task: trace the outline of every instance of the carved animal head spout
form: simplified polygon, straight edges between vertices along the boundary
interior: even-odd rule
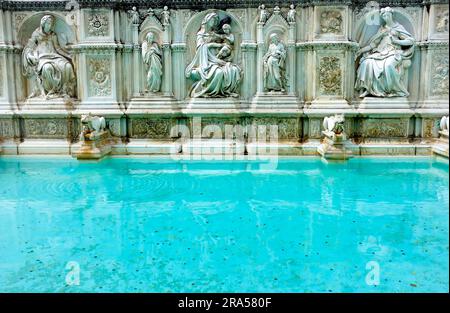
[[[336,114],[333,116],[324,118],[323,126],[326,132],[333,132],[334,134],[339,135],[343,133],[344,131],[344,127],[345,119],[343,114]]]

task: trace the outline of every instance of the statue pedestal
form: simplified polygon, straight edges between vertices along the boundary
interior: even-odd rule
[[[318,146],[317,150],[322,157],[326,159],[335,160],[346,160],[352,157],[352,151],[346,148],[347,141],[345,134],[336,134],[332,132],[326,131],[321,132],[325,135],[323,142]]]
[[[128,107],[126,111],[127,114],[135,114],[156,113],[159,111],[181,111],[177,100],[171,96],[168,96],[156,94],[150,94],[152,95],[145,96],[135,97],[131,99]]]
[[[30,113],[49,113],[56,112],[54,113],[66,112],[70,112],[76,109],[79,104],[79,100],[72,98],[57,98],[53,99],[35,98],[31,98],[26,100],[23,104],[19,106],[19,110],[23,112]]]
[[[410,104],[407,98],[405,97],[380,98],[377,97],[366,97],[358,103],[358,110],[375,109],[380,110],[384,109],[389,110],[400,110],[402,111],[411,109]]]
[[[90,134],[93,135],[83,141],[79,149],[73,152],[73,156],[78,159],[91,160],[96,160],[100,159],[111,152],[111,139],[110,135],[108,131],[104,131],[98,134]]]
[[[217,110],[234,110],[238,109],[245,108],[242,104],[242,102],[239,98],[228,97],[224,98],[193,98],[189,100],[184,108],[181,109],[189,111],[194,111],[198,110],[203,112],[203,111],[207,112],[208,111],[217,112]]]
[[[294,112],[300,112],[303,106],[301,102],[297,99],[298,98],[294,95],[287,94],[283,92],[268,92],[264,93],[258,94],[252,99],[251,106],[251,111],[262,111],[267,110],[271,112],[276,112],[279,110],[285,112],[285,111]]]

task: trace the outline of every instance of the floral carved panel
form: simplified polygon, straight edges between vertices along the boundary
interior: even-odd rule
[[[408,131],[408,119],[368,119],[363,122],[363,137],[379,138],[400,137],[407,137]]]
[[[25,119],[24,123],[25,125],[25,134],[26,138],[66,138],[68,133],[68,123],[66,119]]]
[[[148,119],[144,118],[140,118],[131,120],[131,126],[132,138],[138,138],[161,139],[170,139],[170,134],[172,126],[175,125],[175,120],[171,119],[157,118]]]
[[[447,53],[441,53],[433,55],[432,62],[431,70],[432,68],[431,79],[431,94],[434,96],[442,96],[449,95],[449,59]]]
[[[343,32],[343,18],[341,12],[338,10],[328,10],[330,11],[325,11],[321,12],[320,17],[320,33],[325,34],[342,34]]]
[[[2,97],[4,93],[4,79],[3,77],[6,73],[6,71],[4,71],[3,61],[3,57],[1,55],[0,57],[0,97]]]
[[[109,34],[109,19],[107,14],[95,11],[90,13],[89,13],[87,17],[87,30],[88,36],[93,37],[101,37],[108,36]]]
[[[89,96],[94,97],[106,97],[111,96],[111,60],[110,56],[106,55],[100,56],[92,56],[88,58],[88,69],[89,91]]]
[[[287,139],[298,139],[300,136],[300,131],[301,127],[298,119],[296,118],[253,118],[253,126],[257,128],[257,127],[264,126],[266,127],[266,133],[269,140],[270,133],[270,127],[275,125],[278,129],[278,139],[282,140]]]
[[[11,119],[0,119],[0,138],[10,138],[14,137],[14,133],[13,120]]]
[[[435,25],[435,31],[438,33],[448,33],[449,31],[449,11],[447,8],[446,10],[444,9],[436,14]]]
[[[320,58],[319,65],[319,89],[321,95],[340,95],[341,93],[342,78],[341,69],[341,62],[339,57],[333,56],[324,56]]]

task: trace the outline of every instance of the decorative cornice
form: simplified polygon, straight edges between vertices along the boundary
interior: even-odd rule
[[[357,50],[359,47],[358,43],[350,41],[329,41],[325,42],[321,41],[316,41],[314,42],[301,42],[296,44],[297,49],[302,50],[315,50],[319,49],[324,50]]]
[[[108,43],[79,43],[81,44],[73,45],[69,46],[68,49],[72,51],[78,52],[93,51],[110,51],[119,50],[123,49],[124,46],[122,44]]]
[[[281,7],[292,3],[300,7],[323,5],[346,5],[356,7],[363,7],[367,5],[368,0],[301,0],[281,1],[253,0],[194,0],[117,0],[75,0],[79,8],[101,8],[129,9],[133,6],[140,8],[157,7],[161,7],[165,5],[172,9],[186,9],[203,10],[212,8],[219,9],[246,8],[256,8],[263,3],[273,6],[277,5]],[[49,10],[70,10],[69,0],[0,0],[0,9],[13,10],[11,11],[30,10],[36,11]],[[442,3],[448,4],[448,0],[376,0],[380,6],[398,6],[402,7],[409,6],[421,6]]]
[[[444,50],[448,50],[449,48],[449,42],[447,41],[422,41],[415,44],[422,49]]]

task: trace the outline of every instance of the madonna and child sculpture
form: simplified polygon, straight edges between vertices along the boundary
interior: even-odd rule
[[[73,63],[71,57],[61,48],[55,30],[55,18],[50,15],[46,15],[40,20],[40,25],[32,34],[22,53],[23,73],[26,77],[35,80],[35,84],[34,89],[29,98],[38,97],[42,97],[46,99],[52,98],[69,97],[74,97],[76,89],[76,78]]]
[[[191,98],[204,97],[238,97],[238,89],[242,76],[240,67],[232,62],[231,59],[234,46],[234,36],[231,32],[230,24],[222,23],[217,13],[213,12],[206,15],[202,22],[201,27],[197,34],[196,41],[196,51],[193,59],[186,69],[185,73],[186,77],[194,80],[190,93]]]
[[[414,39],[410,33],[401,25],[393,20],[393,10],[389,7],[381,9],[380,14],[381,18],[384,23],[370,40],[368,45],[362,48],[356,53],[356,57],[362,55],[357,73],[357,79],[355,87],[360,93],[361,98],[371,95],[377,97],[405,97],[409,95],[405,81],[405,71],[411,65],[411,61],[414,51]]]

